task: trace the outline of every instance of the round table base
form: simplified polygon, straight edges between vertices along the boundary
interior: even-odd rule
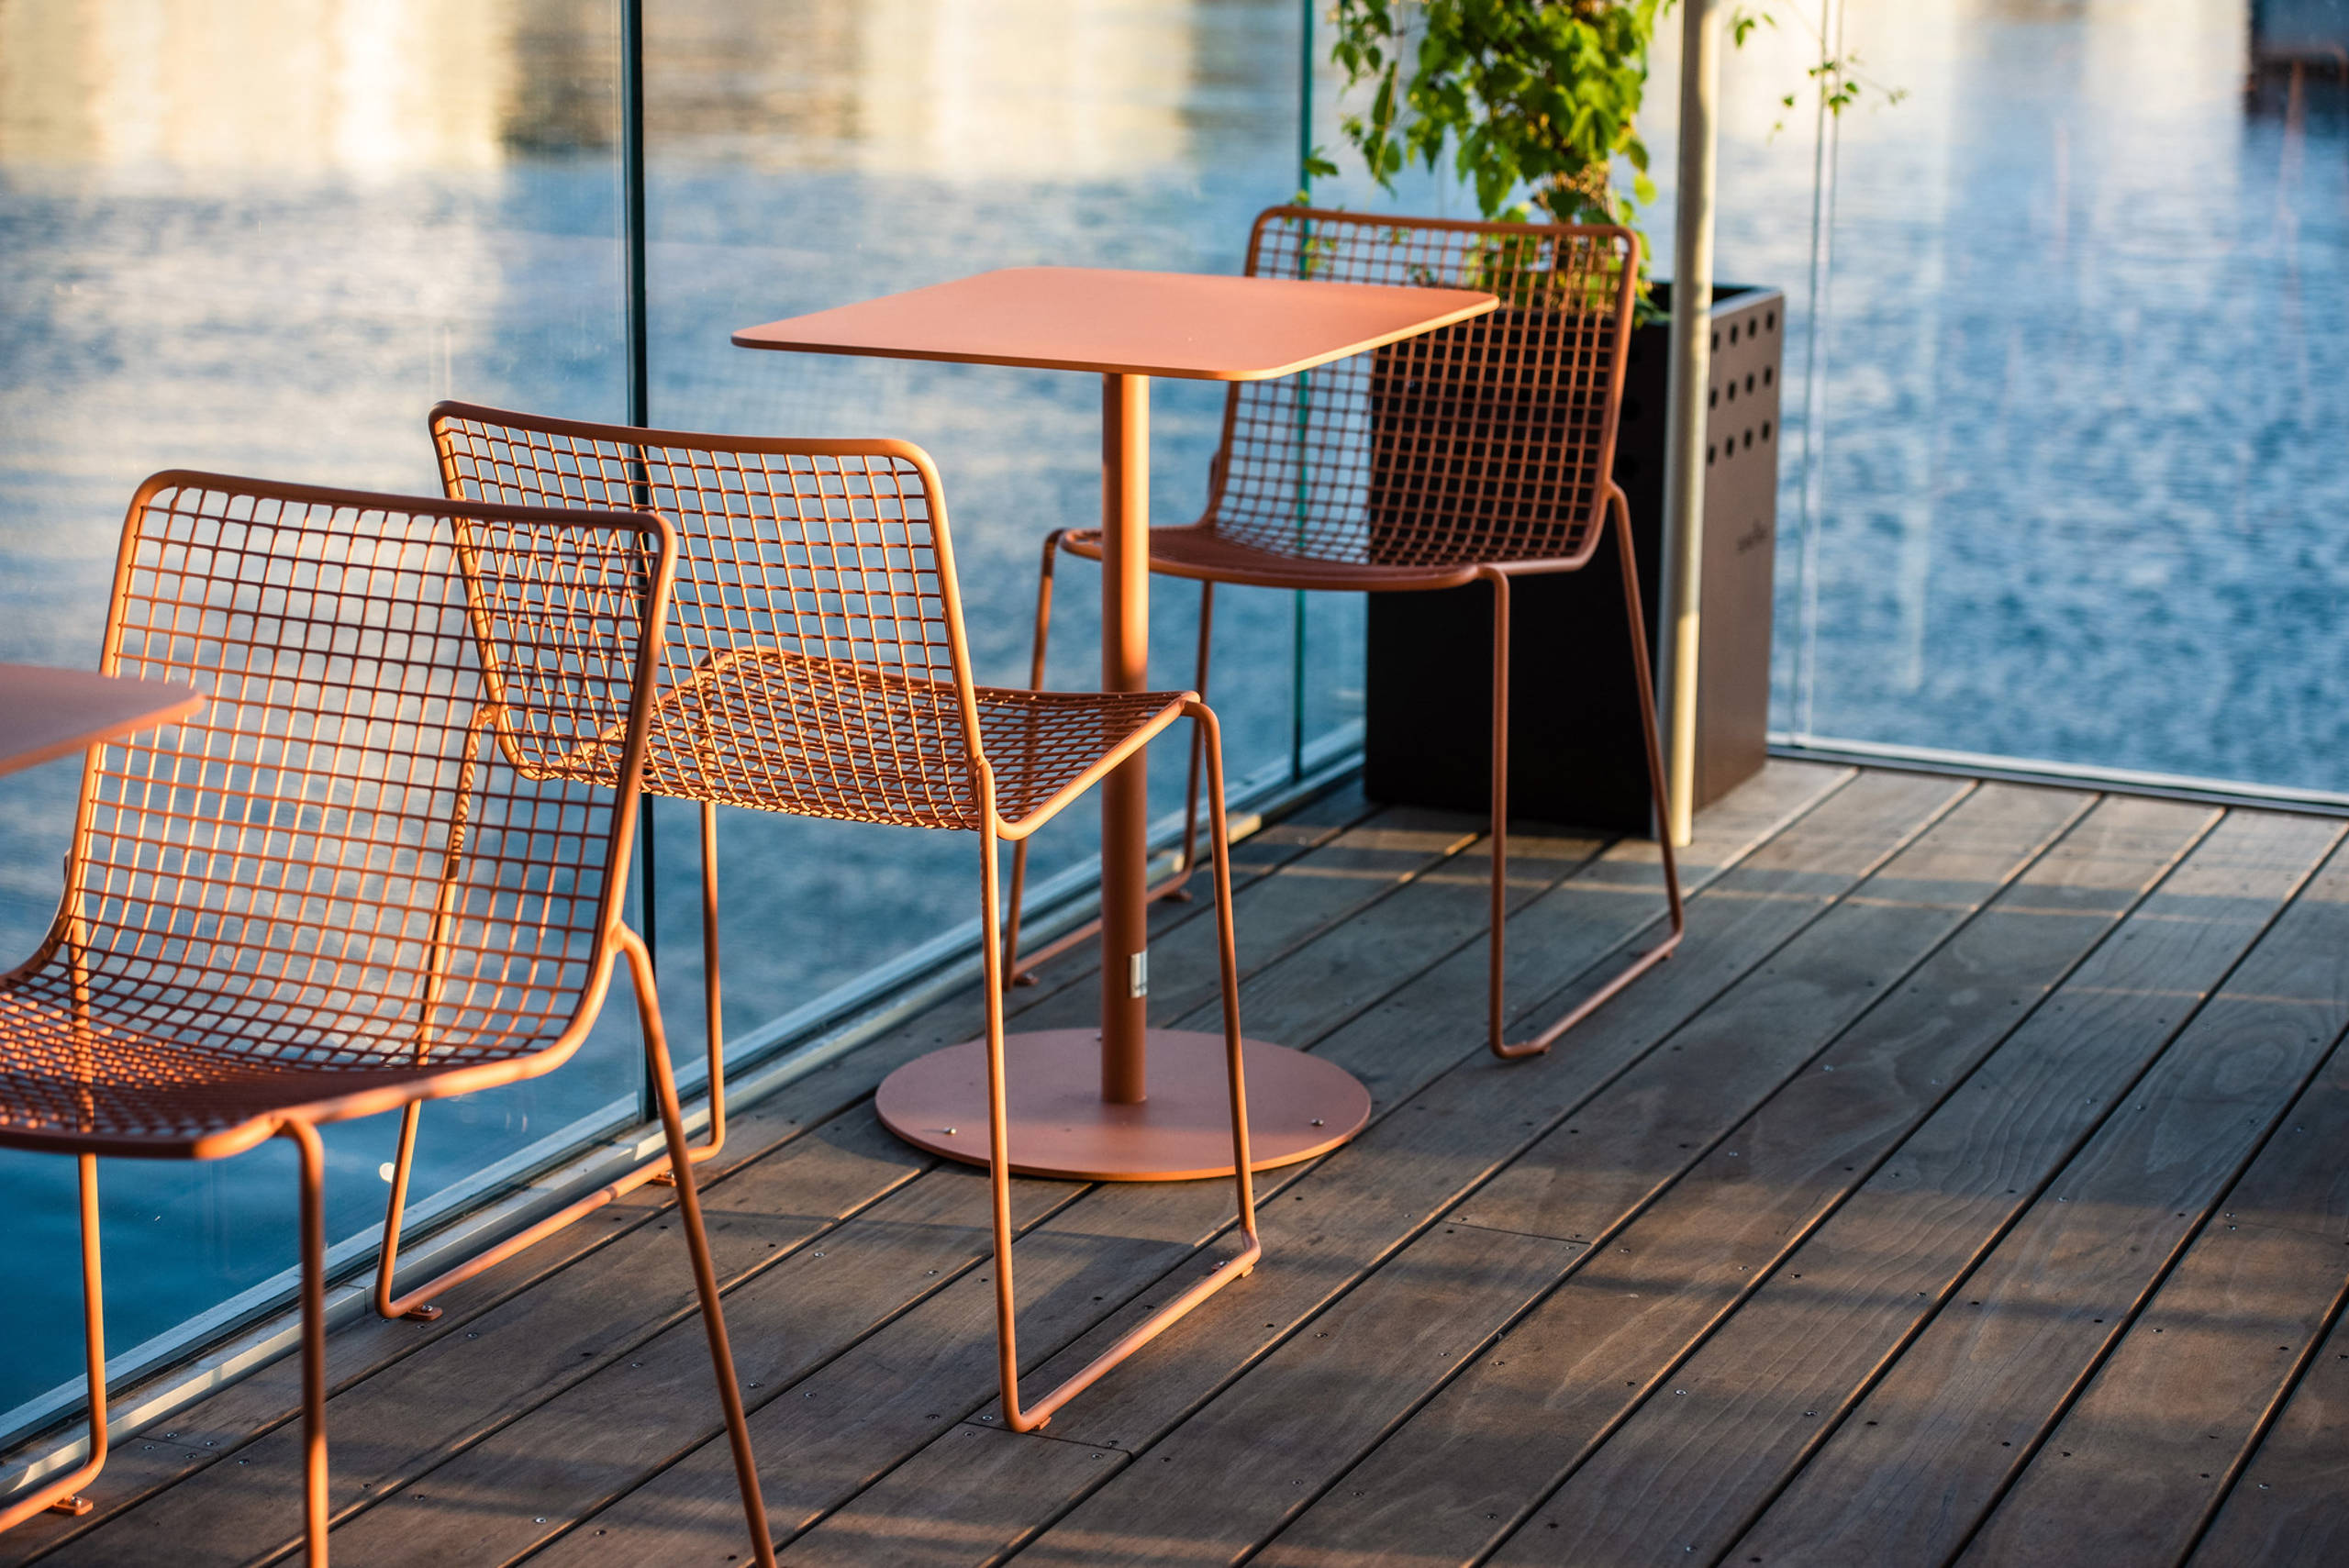
[[[1208,1178],[1231,1173],[1229,1099],[1221,1034],[1155,1029],[1148,1030],[1148,1099],[1138,1105],[1113,1105],[1101,1100],[1098,1031],[1081,1029],[1014,1034],[1006,1040],[1009,1164],[1018,1174],[1096,1181],[1164,1181]],[[1251,1040],[1243,1041],[1253,1170],[1264,1170],[1311,1158],[1347,1141],[1366,1124],[1372,1104],[1366,1088],[1340,1066],[1290,1049]],[[933,1052],[896,1070],[879,1086],[875,1105],[882,1121],[902,1139],[931,1152],[979,1165],[988,1162],[985,1044],[974,1040]]]

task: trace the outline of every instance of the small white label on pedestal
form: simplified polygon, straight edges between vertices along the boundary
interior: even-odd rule
[[[1146,951],[1132,953],[1129,960],[1130,978],[1130,996],[1133,998],[1145,997],[1148,994],[1148,956]]]

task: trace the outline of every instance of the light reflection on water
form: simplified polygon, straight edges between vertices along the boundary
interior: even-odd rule
[[[423,416],[443,395],[608,420],[624,416],[611,7],[570,0],[311,0],[223,8],[185,0],[0,0],[0,243],[11,305],[0,331],[0,660],[93,661],[123,501],[146,472],[179,464],[395,489],[437,488]],[[907,435],[941,460],[984,674],[1023,673],[1038,540],[1097,513],[1097,387],[1085,377],[794,359],[728,348],[731,328],[991,266],[1044,260],[1218,270],[1236,267],[1249,216],[1293,188],[1295,7],[1280,0],[1205,5],[918,0],[704,4],[651,7],[653,415],[689,428]],[[974,912],[971,839],[727,815],[723,823],[729,1018],[739,1029],[799,1003]],[[119,1351],[291,1261],[291,1168],[270,1149],[214,1165],[106,1164],[110,1343]],[[428,1112],[417,1189],[428,1192],[635,1089],[633,1030],[615,1022],[560,1073]],[[1218,616],[1224,711],[1235,773],[1287,754],[1287,599],[1239,592]],[[54,767],[0,782],[0,949],[28,951],[53,910],[75,779]],[[73,1322],[70,1164],[0,1154],[17,1299],[40,1321]],[[690,811],[662,811],[664,1001],[674,1039],[700,1037]],[[1170,385],[1156,397],[1157,503],[1166,516],[1197,507],[1219,406],[1211,391]],[[332,1129],[331,1229],[358,1230],[379,1205],[391,1123]],[[71,1375],[78,1348],[50,1336],[0,1351],[0,1411]],[[1092,678],[1093,584],[1070,572],[1057,618],[1056,679]],[[1162,588],[1157,619],[1167,679],[1186,680],[1192,595]],[[1087,850],[1081,816],[1038,845],[1044,874]],[[1322,691],[1308,721],[1336,722],[1355,695]],[[1315,628],[1344,633],[1346,606],[1316,607]]]
[[[1775,724],[1814,732],[2343,789],[2344,583],[2349,351],[2326,314],[2349,274],[2349,97],[2322,72],[2269,72],[2254,95],[2244,0],[1850,0],[1849,40],[1909,101],[1843,123],[1816,443],[1804,446],[1799,350],[1810,325],[1811,127],[1776,105],[1804,62],[1798,34],[1760,38],[1726,70],[1721,275],[1787,286],[1790,330]],[[433,488],[423,411],[442,395],[607,419],[622,415],[612,9],[607,0],[0,0],[0,659],[92,660],[121,503],[145,472],[176,463],[394,488]],[[1224,272],[1237,266],[1249,215],[1292,188],[1297,6],[1289,0],[666,0],[649,8],[653,417],[704,429],[906,435],[932,450],[945,476],[982,671],[1018,675],[1040,535],[1097,507],[1097,391],[1080,376],[743,353],[725,344],[730,328],[999,265],[1060,261]],[[726,816],[728,1015],[738,1029],[794,1005],[969,913],[967,840]],[[268,1151],[211,1167],[107,1167],[114,1343],[122,1347],[290,1259],[290,1172]],[[559,1074],[429,1113],[426,1191],[633,1087],[633,1041],[612,1029]],[[1238,592],[1219,606],[1219,688],[1237,773],[1285,754],[1289,728],[1286,597]],[[0,951],[28,951],[51,910],[74,780],[56,767],[0,782]],[[71,1190],[65,1163],[0,1156],[0,1202],[34,1321],[71,1321]],[[664,999],[674,1038],[699,1038],[688,812],[662,813]],[[1154,502],[1163,519],[1197,507],[1219,405],[1211,388],[1158,386]],[[1314,601],[1309,728],[1356,711],[1356,606]],[[336,1231],[366,1223],[390,1129],[359,1125],[333,1140]],[[1093,582],[1071,572],[1056,616],[1055,682],[1092,679]],[[0,1351],[0,1410],[72,1372],[64,1340]],[[1191,591],[1158,587],[1160,679],[1186,681]],[[1086,848],[1076,819],[1039,849],[1047,872]],[[1652,106],[1650,144],[1669,172],[1672,94]],[[1421,180],[1402,205],[1459,210],[1456,195]],[[1803,452],[1819,464],[1807,563]],[[2295,6],[2347,36],[2341,0]],[[1339,144],[1325,72],[1318,140]]]

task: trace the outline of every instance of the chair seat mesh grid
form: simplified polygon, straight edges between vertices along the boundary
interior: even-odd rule
[[[85,776],[87,825],[75,844],[62,913],[39,952],[0,983],[0,1142],[66,1134],[182,1144],[288,1107],[457,1067],[543,1052],[575,1021],[588,981],[614,829],[613,793],[586,777],[616,772],[596,738],[623,735],[651,562],[643,534],[607,519],[470,519],[237,490],[235,482],[184,480],[136,507],[112,641],[120,674],[193,683],[207,703],[188,721],[101,749]],[[469,610],[461,543],[480,591]]]
[[[716,658],[691,679],[662,693],[651,736],[644,780],[650,792],[824,817],[974,830],[983,825],[976,784],[963,754],[963,722],[955,686],[943,681],[914,680],[839,660],[813,660],[774,651],[754,651]],[[997,814],[1014,823],[1029,816],[1117,746],[1171,716],[1182,695],[1159,693],[1106,695],[978,687],[975,691],[984,752],[996,776]]]
[[[463,496],[535,505],[650,506],[679,524],[680,556],[645,781],[651,792],[823,817],[974,830],[981,826],[930,491],[921,466],[887,443],[759,441],[543,420],[486,409],[445,407],[434,422],[446,479]],[[974,687],[981,749],[996,779],[998,814],[1017,824],[1117,746],[1171,717],[1180,694],[1047,693]]]

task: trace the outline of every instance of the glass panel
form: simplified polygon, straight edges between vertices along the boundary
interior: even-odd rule
[[[661,426],[747,432],[904,437],[926,447],[941,465],[980,679],[1025,684],[1040,544],[1051,528],[1094,526],[1099,517],[1099,381],[1080,374],[745,351],[727,341],[738,328],[1008,265],[1052,263],[1237,272],[1252,215],[1294,191],[1299,8],[1295,0],[804,0],[760,6],[698,0],[651,7],[648,32],[652,417]],[[962,835],[780,818],[721,812],[726,1011],[734,1030],[775,1016],[977,914],[974,842]],[[1212,697],[1224,719],[1230,775],[1286,764],[1291,740],[1290,595],[1219,589]],[[1152,385],[1153,509],[1161,522],[1196,517],[1219,429],[1222,393],[1210,385],[1163,380]],[[695,810],[670,803],[660,807],[662,959],[673,1029],[685,1040],[699,1003]],[[1097,688],[1098,568],[1063,558],[1054,608],[1049,684]],[[1177,689],[1192,683],[1197,589],[1163,577],[1152,584],[1154,680]],[[1098,843],[1089,804],[1041,835],[1030,873],[1040,877],[1089,859]],[[1188,740],[1179,735],[1152,752],[1154,808],[1180,808]]]
[[[0,275],[7,278],[8,326],[0,350],[0,660],[95,664],[124,503],[144,474],[173,464],[435,494],[439,488],[424,414],[448,395],[611,418],[624,411],[614,110],[616,20],[602,0],[350,0],[227,7],[188,0],[20,0],[0,6]],[[103,1165],[109,1345],[117,1354],[293,1263],[295,1189],[290,1151],[274,1147],[206,1165],[117,1161]],[[0,1211],[7,1215],[12,1321],[59,1328],[0,1346],[0,1415],[72,1376],[80,1359],[72,1162],[0,1151]],[[640,1073],[624,1003],[578,1061],[547,1079],[428,1110],[415,1194],[419,1200],[618,1097],[633,1096]],[[10,962],[33,950],[55,909],[78,775],[64,762],[0,781],[0,955]],[[330,1240],[378,1219],[394,1118],[328,1129]]]
[[[2339,0],[2177,0],[2158,6],[2018,4],[2006,0],[1849,0],[1846,39],[1875,75],[1912,92],[1898,107],[1845,117],[1833,188],[1831,294],[1820,350],[1824,372],[1814,606],[1781,583],[1782,626],[1800,626],[1806,652],[1776,722],[1809,733],[2338,791],[2348,787],[2349,628],[2339,614],[2348,482],[2336,454],[2349,404],[2343,341],[2325,316],[2349,279],[2349,9]],[[1771,191],[1736,192],[1723,180],[1730,206],[1757,215]]]

